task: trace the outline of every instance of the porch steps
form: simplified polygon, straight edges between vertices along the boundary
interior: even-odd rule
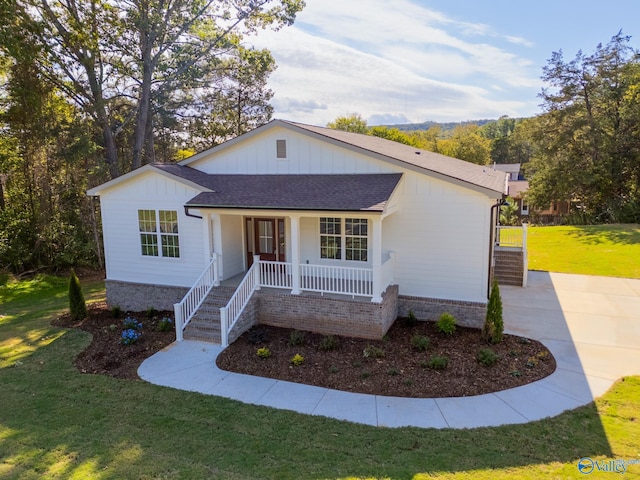
[[[523,253],[521,249],[510,249],[503,248],[495,250],[495,258],[494,277],[498,282],[499,285],[505,285],[522,286],[523,284],[524,264]]]
[[[226,305],[236,289],[229,287],[214,287],[189,323],[185,329],[183,334],[185,339],[204,341],[219,344],[221,343],[220,308]]]

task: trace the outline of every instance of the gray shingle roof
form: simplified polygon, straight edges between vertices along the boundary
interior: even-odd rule
[[[287,175],[229,175],[207,174],[187,166],[175,164],[156,164],[154,167],[197,184],[208,190],[188,201],[186,205],[193,207],[302,210],[345,211],[367,211],[382,212],[403,174],[362,174],[334,175],[329,174]]]
[[[498,192],[505,193],[506,187],[506,176],[504,172],[495,171],[489,166],[482,166],[436,153],[420,149],[375,136],[342,131],[298,123],[278,120],[279,122],[349,145],[395,160],[433,172],[453,179]]]

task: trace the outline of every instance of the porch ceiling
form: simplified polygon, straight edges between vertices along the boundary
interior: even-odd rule
[[[186,203],[186,207],[293,210],[358,211],[383,212],[393,192],[401,179],[402,173],[390,174],[306,175],[207,175],[205,187],[213,191],[201,193]]]

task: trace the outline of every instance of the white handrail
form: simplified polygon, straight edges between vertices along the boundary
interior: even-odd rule
[[[275,288],[292,289],[292,264],[288,263],[272,261],[264,261],[262,260],[259,262],[260,266],[260,285],[266,287]]]
[[[175,323],[176,333],[176,341],[183,341],[183,332],[186,327],[201,305],[212,288],[219,285],[217,254],[214,253],[209,264],[187,293],[179,303],[174,304]]]
[[[373,296],[373,273],[372,269],[335,266],[328,266],[301,264],[300,266],[301,280],[300,284],[301,290],[312,291],[323,293],[332,293],[349,294],[353,296]]]
[[[228,346],[228,335],[249,302],[254,292],[260,288],[260,280],[259,276],[261,263],[259,256],[254,258],[254,262],[245,275],[243,279],[226,306],[220,308],[221,328],[221,342],[224,347]]]

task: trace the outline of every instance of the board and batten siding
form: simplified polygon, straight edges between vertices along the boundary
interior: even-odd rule
[[[395,279],[401,295],[417,296],[467,301],[485,302],[487,298],[487,284],[489,253],[490,211],[495,201],[482,194],[449,183],[412,172],[407,172],[401,186],[402,190],[399,194],[399,207],[395,213],[384,219],[382,228],[383,240],[383,253],[390,250],[395,252]]]
[[[398,171],[393,165],[323,141],[279,127],[276,127],[216,153],[215,158],[205,157],[188,165],[206,173],[229,174],[336,174],[359,173],[390,173]],[[287,158],[276,158],[276,140],[286,139]]]
[[[183,205],[200,192],[157,173],[149,172],[131,181],[127,181],[113,189],[103,192],[100,196],[105,252],[106,275],[108,280],[186,287],[190,287],[205,268],[205,256],[203,242],[203,223],[201,219],[186,216]],[[180,258],[142,256],[138,217],[138,209],[161,210],[177,210],[180,248]]]

